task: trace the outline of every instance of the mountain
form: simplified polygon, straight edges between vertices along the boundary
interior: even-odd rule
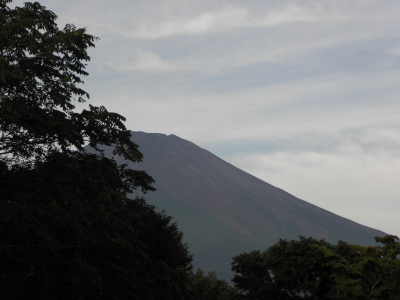
[[[374,245],[374,236],[383,236],[385,233],[359,224],[304,201],[241,170],[194,144],[177,136],[154,133],[132,132],[132,140],[139,145],[139,149],[144,155],[143,163],[131,165],[132,168],[146,171],[155,179],[157,191],[144,195],[146,200],[173,217],[179,228],[184,234],[184,239],[194,257],[194,268],[200,267],[206,272],[215,270],[218,276],[225,279],[231,277],[230,266],[232,257],[246,251],[266,249],[280,238],[297,239],[299,235],[307,237],[323,238],[334,244],[340,239],[353,244]]]

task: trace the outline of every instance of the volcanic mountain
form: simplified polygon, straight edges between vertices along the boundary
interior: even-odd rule
[[[139,145],[139,149],[144,155],[143,163],[131,165],[135,169],[144,170],[154,178],[157,191],[144,195],[146,200],[173,217],[179,228],[184,234],[184,239],[194,257],[194,268],[200,267],[206,272],[214,270],[220,278],[229,278],[232,257],[246,251],[266,249],[280,238],[295,239],[300,235],[319,239],[323,238],[332,243],[336,243],[340,239],[354,244],[367,245],[374,245],[374,237],[386,235],[382,232],[359,224],[304,201],[241,170],[190,142],[174,135],[138,132],[132,132],[132,140]]]

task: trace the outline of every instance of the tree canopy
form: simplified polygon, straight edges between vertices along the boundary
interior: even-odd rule
[[[75,112],[75,103],[85,102],[90,95],[79,86],[83,83],[82,76],[88,75],[85,69],[90,57],[87,52],[88,48],[93,47],[97,38],[87,33],[85,28],[77,28],[69,23],[60,31],[56,22],[56,15],[37,2],[27,3],[22,7],[10,8],[7,4],[12,0],[0,0],[0,115],[0,158],[10,163],[41,157],[52,151],[69,151],[72,147],[82,151],[86,143],[97,149],[99,144],[115,146],[115,154],[121,155],[126,159],[136,162],[140,161],[142,157],[137,145],[130,140],[130,134],[123,124],[125,118],[118,114],[109,112],[103,107],[90,106],[81,112]]]
[[[200,269],[195,272],[191,272],[190,279],[189,295],[188,300],[231,300],[240,299],[240,293],[236,288],[231,286],[225,281],[217,278],[217,275],[213,272],[206,274]]]
[[[77,152],[75,155],[55,154],[48,157],[46,161],[39,162],[31,169],[14,167],[9,171],[3,164],[0,176],[0,235],[1,239],[0,254],[0,271],[1,275],[0,294],[2,299],[130,299],[184,299],[187,278],[186,273],[190,266],[191,259],[186,246],[182,242],[182,235],[169,217],[162,213],[158,213],[142,199],[133,200],[126,198],[118,170],[113,161],[93,155],[83,155]]]
[[[245,299],[400,299],[400,243],[396,242],[397,236],[387,236],[374,238],[384,246],[369,247],[349,244],[340,240],[337,245],[332,245],[323,240],[302,237],[298,240],[281,240],[263,252],[255,251],[248,253],[243,253],[233,258],[232,269],[236,274],[233,279],[235,286],[242,292]]]
[[[341,241],[331,249],[324,249],[318,248],[328,260],[327,265],[332,268],[331,277],[333,280],[329,295],[330,298],[337,299],[400,299],[400,243],[396,242],[398,236],[388,235],[389,236],[375,238],[376,242],[382,243],[384,246],[373,246],[367,247],[351,244]]]
[[[330,244],[322,240],[300,237],[300,241],[292,240],[290,241],[281,239],[275,244],[263,252],[255,251],[248,253],[243,253],[233,258],[232,270],[237,273],[234,277],[233,281],[237,287],[247,295],[248,299],[310,299],[325,298],[330,281],[329,274],[329,267],[325,265],[325,259],[323,253],[310,246],[315,245],[322,247],[331,248]]]
[[[89,96],[80,86],[83,82],[81,77],[88,75],[84,68],[90,59],[86,49],[93,47],[97,38],[70,24],[59,30],[56,21],[56,15],[38,3],[25,3],[23,7],[9,8],[10,0],[0,0],[0,293],[0,299],[187,299],[192,257],[182,239],[182,234],[169,216],[157,211],[142,198],[129,199],[128,195],[138,188],[143,192],[154,190],[152,177],[143,171],[127,169],[127,165],[118,165],[114,159],[106,158],[101,150],[103,146],[114,146],[114,153],[129,161],[140,162],[142,155],[124,125],[124,117],[92,105],[78,113],[74,104],[88,100]],[[85,151],[85,144],[97,150],[93,155]]]

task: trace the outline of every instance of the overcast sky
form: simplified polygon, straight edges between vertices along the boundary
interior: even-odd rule
[[[90,52],[92,59],[88,66],[90,76],[86,78],[84,89],[91,94],[90,103],[104,106],[127,117],[126,125],[130,130],[173,134],[189,140],[242,169],[304,200],[365,225],[400,236],[400,1],[341,1],[195,0],[112,0],[43,0],[39,3],[58,14],[60,28],[68,23],[87,28],[88,32],[101,38]],[[13,1],[20,6],[23,1]]]

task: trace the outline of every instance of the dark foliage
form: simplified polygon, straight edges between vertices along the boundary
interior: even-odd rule
[[[233,258],[232,270],[236,272],[233,281],[236,287],[242,291],[245,299],[381,299],[400,299],[400,244],[394,241],[398,238],[394,236],[376,237],[377,242],[383,243],[384,246],[367,247],[349,244],[341,241],[336,245],[332,245],[322,240],[300,237],[300,241],[290,240],[280,240],[264,252],[256,251],[241,254]]]
[[[381,237],[375,237],[376,241],[383,244],[383,246],[364,247],[358,245],[354,245],[341,241],[330,250],[324,249],[319,249],[329,260],[327,264],[332,268],[331,278],[333,279],[333,284],[328,298],[339,299],[400,299],[400,243],[396,242],[398,238],[392,235]]]
[[[195,273],[191,273],[190,278],[190,285],[189,289],[190,293],[188,300],[231,300],[240,299],[241,296],[239,292],[236,288],[231,286],[225,281],[217,278],[215,272],[211,272],[206,275],[204,273],[200,268]]]
[[[232,269],[236,274],[233,279],[234,284],[247,295],[247,299],[323,299],[327,292],[330,284],[329,271],[329,267],[324,264],[326,260],[323,254],[318,250],[312,247],[312,245],[319,245],[322,247],[331,247],[328,243],[322,240],[300,237],[300,241],[290,240],[280,240],[274,245],[270,247],[264,252],[256,251],[241,254],[233,258]]]
[[[90,59],[86,49],[94,46],[95,36],[86,33],[85,28],[77,28],[69,23],[61,31],[56,24],[56,15],[37,2],[31,3],[27,2],[24,7],[11,8],[6,5],[11,0],[0,0],[0,159],[10,164],[28,162],[34,158],[42,158],[54,150],[66,152],[72,147],[81,151],[86,143],[97,149],[99,144],[115,146],[115,154],[121,155],[126,159],[136,162],[141,160],[142,156],[137,147],[130,139],[130,133],[123,124],[125,118],[115,113],[108,112],[105,107],[96,107],[91,105],[80,113],[74,111],[74,102],[84,102],[90,95],[78,86],[83,82],[81,77],[88,75],[85,70],[86,64]]]
[[[24,7],[8,8],[9,0],[0,0],[0,299],[186,299],[191,261],[186,245],[182,244],[182,234],[168,216],[158,212],[141,198],[127,199],[126,195],[139,188],[143,193],[153,189],[153,179],[143,171],[129,170],[126,165],[117,165],[114,159],[105,158],[101,150],[102,145],[114,146],[114,154],[133,162],[141,162],[142,155],[123,124],[124,118],[101,107],[91,106],[80,113],[75,112],[73,102],[84,102],[89,95],[78,86],[82,83],[80,76],[86,76],[85,64],[90,58],[85,50],[94,46],[95,37],[87,34],[85,29],[78,29],[70,24],[60,31],[55,23],[56,15],[38,3],[25,3]],[[97,150],[96,154],[85,153],[83,147],[86,143]]]
[[[1,232],[0,257],[0,289],[1,299],[183,299],[187,282],[186,272],[190,267],[191,258],[186,246],[182,244],[182,235],[169,217],[157,212],[142,199],[129,200],[125,196],[124,187],[121,183],[119,169],[113,161],[93,155],[77,155],[55,154],[31,169],[15,167],[10,170],[3,164],[0,177],[0,227]]]

